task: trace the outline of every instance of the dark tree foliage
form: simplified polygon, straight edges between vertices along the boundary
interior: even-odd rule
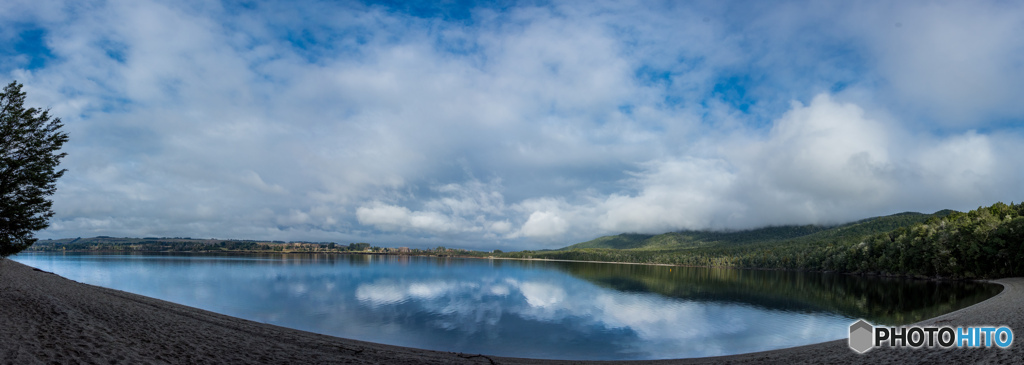
[[[55,181],[62,176],[65,170],[56,170],[60,160],[67,154],[58,152],[68,139],[67,134],[58,131],[63,125],[59,118],[54,118],[45,110],[24,107],[25,93],[21,91],[22,85],[12,81],[0,94],[0,167],[0,251],[0,257],[5,257],[21,251],[36,242],[33,232],[48,227],[48,221],[52,214],[52,201],[47,198],[56,191]]]

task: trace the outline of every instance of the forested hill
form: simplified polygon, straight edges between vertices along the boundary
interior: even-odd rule
[[[907,212],[865,219],[850,223],[832,226],[814,225],[800,225],[772,226],[749,230],[731,231],[701,231],[687,230],[654,235],[631,233],[600,237],[590,241],[574,244],[560,250],[569,250],[593,248],[614,249],[648,249],[653,250],[680,249],[726,245],[736,245],[793,240],[801,240],[838,239],[850,237],[859,237],[888,232],[901,227],[907,227],[924,222],[932,218],[943,217],[955,212],[949,209],[930,214]]]
[[[609,236],[556,251],[528,251],[505,253],[504,257],[642,263],[693,266],[804,270],[908,276],[931,278],[994,278],[1024,275],[1024,204],[996,204],[967,212],[942,211],[932,214],[905,213],[870,219],[830,228],[807,226],[779,227],[737,232],[674,232],[656,236],[630,235]]]

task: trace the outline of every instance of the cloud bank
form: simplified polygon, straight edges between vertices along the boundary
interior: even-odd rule
[[[606,234],[697,229],[741,229],[773,224],[835,223],[904,211],[964,210],[1024,196],[1024,160],[1021,156],[1024,82],[1024,14],[1019,4],[1001,2],[904,4],[866,2],[855,4],[720,2],[619,4],[562,2],[394,7],[376,3],[262,2],[257,4],[149,1],[9,1],[0,6],[0,73],[24,84],[31,105],[45,106],[62,118],[70,135],[50,228],[38,234],[43,238],[90,236],[176,236],[334,241],[396,245],[516,249],[558,247]]]

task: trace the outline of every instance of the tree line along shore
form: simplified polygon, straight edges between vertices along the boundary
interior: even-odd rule
[[[512,252],[467,250],[439,247],[432,249],[374,247],[368,243],[299,242],[173,238],[130,238],[98,237],[39,241],[26,251],[199,252],[255,252],[385,254],[594,261],[687,266],[798,270],[947,279],[973,279],[1024,276],[1024,204],[1000,203],[966,212],[945,210],[930,214],[902,213],[833,226],[780,226],[738,231],[678,231],[658,235],[624,234],[602,237],[556,250],[529,250]]]
[[[26,250],[26,252],[159,252],[232,253],[331,253],[435,255],[440,254],[454,255],[469,254],[471,250],[440,247],[434,249],[422,249],[403,247],[379,247],[364,242],[358,243],[340,244],[335,242],[273,241],[222,239],[211,238],[207,239],[184,237],[149,237],[141,238],[98,236],[99,237],[50,240],[42,240]]]

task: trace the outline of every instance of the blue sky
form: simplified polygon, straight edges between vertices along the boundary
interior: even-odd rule
[[[1024,158],[1021,152],[1024,111],[1024,5],[1013,2],[513,2],[338,2],[82,1],[14,0],[0,6],[0,74],[24,84],[31,105],[47,107],[64,120],[69,137],[50,228],[37,234],[42,238],[93,236],[176,236],[358,242],[392,246],[524,249],[559,247],[603,235],[627,232],[659,233],[682,229],[736,229],[785,224],[828,224],[906,211],[966,210],[1024,196]]]

